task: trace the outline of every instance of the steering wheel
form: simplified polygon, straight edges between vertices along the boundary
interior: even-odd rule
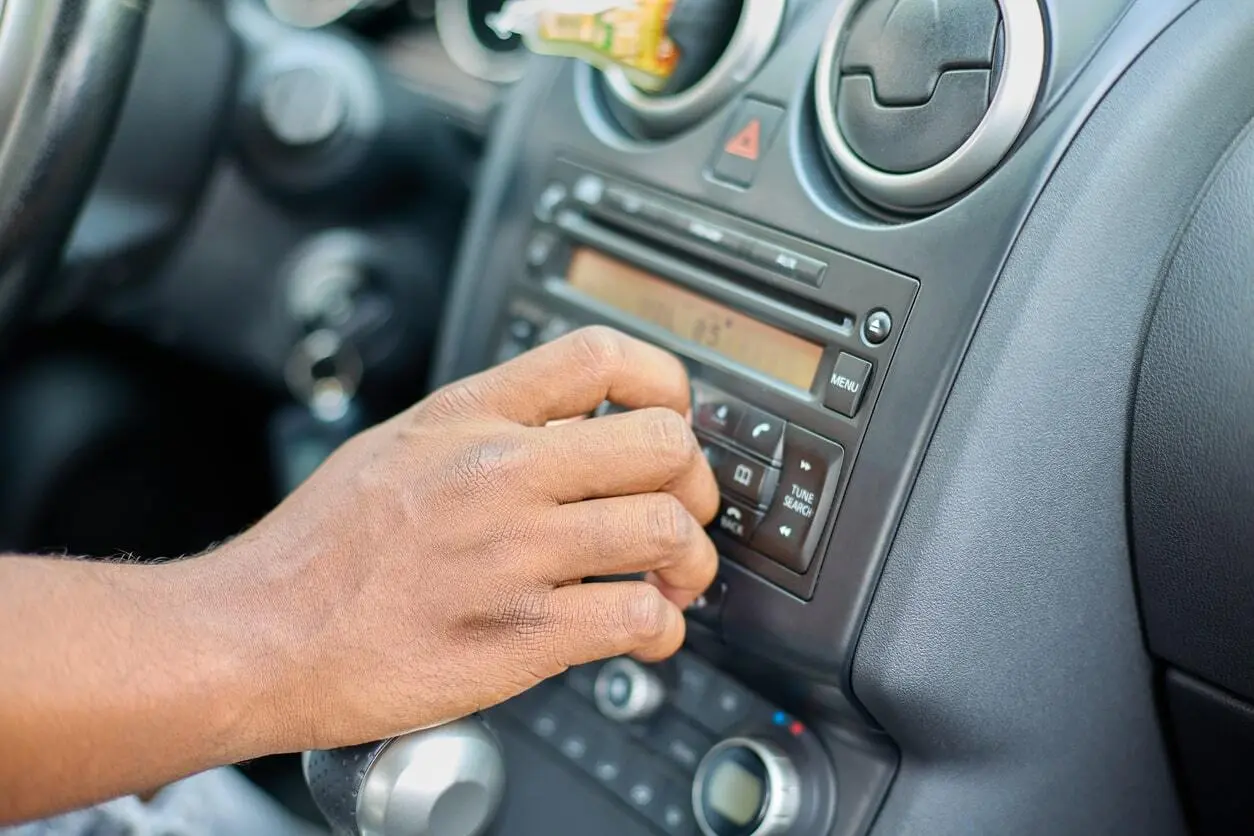
[[[103,158],[135,66],[150,0],[0,0],[0,337],[8,333],[19,315],[38,295],[40,284],[54,266]]]

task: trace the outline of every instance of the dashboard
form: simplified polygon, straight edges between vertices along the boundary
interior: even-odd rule
[[[582,667],[483,714],[503,750],[503,790],[491,836],[760,836],[1250,832],[1254,811],[1245,791],[1254,758],[1250,543],[1251,249],[1248,245],[1254,172],[1254,6],[1242,0],[775,0],[674,4],[675,18],[698,33],[699,67],[670,88],[644,93],[621,71],[530,53],[485,26],[494,0],[172,0],[154,6],[150,63],[140,63],[131,95],[169,104],[169,89],[187,101],[182,121],[127,117],[67,254],[64,283],[48,312],[72,307],[279,392],[290,389],[293,352],[319,324],[345,331],[363,395],[383,411],[588,324],[607,324],[673,351],[693,379],[694,425],[723,497],[710,533],[720,552],[719,578],[689,613],[689,641],[677,658],[654,666],[623,659]],[[221,43],[187,23],[223,19]],[[348,794],[322,811],[344,824]],[[136,169],[150,174],[141,188],[119,185]],[[335,754],[356,770],[363,755]]]
[[[1221,832],[1235,825],[1175,789],[1194,764],[1172,764],[1174,721],[1162,708],[1163,668],[1143,638],[1135,573],[1153,565],[1151,554],[1134,561],[1126,499],[1128,435],[1145,334],[1174,244],[1209,176],[1252,115],[1250,102],[1189,100],[1214,60],[1188,57],[1216,37],[1208,23],[1237,13],[1221,3],[961,2],[940,3],[746,0],[720,60],[688,90],[642,97],[615,74],[573,62],[535,57],[503,106],[452,284],[435,370],[440,382],[489,366],[585,323],[607,323],[675,351],[694,377],[695,422],[725,498],[712,532],[723,560],[719,580],[696,611],[680,672],[632,673],[668,682],[653,713],[622,720],[596,702],[596,684],[614,675],[588,671],[496,711],[512,782],[495,833],[554,833],[543,804],[561,804],[570,832],[743,834]],[[745,713],[722,725],[716,688],[693,715],[682,669],[707,664],[731,680]],[[730,749],[756,778],[716,776]],[[736,785],[747,808],[716,809],[721,788]],[[561,774],[574,776],[561,792],[545,788]]]

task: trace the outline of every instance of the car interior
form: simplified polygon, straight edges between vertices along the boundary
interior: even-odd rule
[[[659,665],[622,658],[576,668],[474,718],[357,748],[269,757],[239,768],[289,810],[336,833],[366,836],[852,836],[898,834],[1221,834],[1254,832],[1254,2],[1232,0],[540,0],[571,37],[612,49],[641,37],[622,9],[665,7],[680,68],[656,90],[621,66],[550,54],[499,28],[501,0],[5,0],[0,22],[0,551],[155,560],[200,552],[255,523],[352,432],[391,416],[442,384],[503,362],[587,324],[606,324],[674,352],[691,373],[695,429],[720,485],[723,505],[709,530],[721,556],[717,582],[689,611],[686,647]]]

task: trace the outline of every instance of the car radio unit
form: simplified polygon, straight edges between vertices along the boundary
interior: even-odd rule
[[[558,162],[535,207],[534,227],[498,327],[497,363],[586,324],[605,323],[672,351],[685,362],[693,382],[694,425],[722,490],[722,505],[711,531],[722,556],[802,599],[810,598],[861,441],[917,291],[917,280],[855,258],[566,161]],[[820,304],[799,291],[820,287],[835,304]]]

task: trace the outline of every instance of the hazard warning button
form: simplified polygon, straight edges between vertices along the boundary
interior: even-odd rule
[[[712,173],[715,178],[737,186],[748,187],[752,184],[760,163],[783,120],[784,110],[779,107],[752,99],[745,99],[727,124],[713,158]]]

